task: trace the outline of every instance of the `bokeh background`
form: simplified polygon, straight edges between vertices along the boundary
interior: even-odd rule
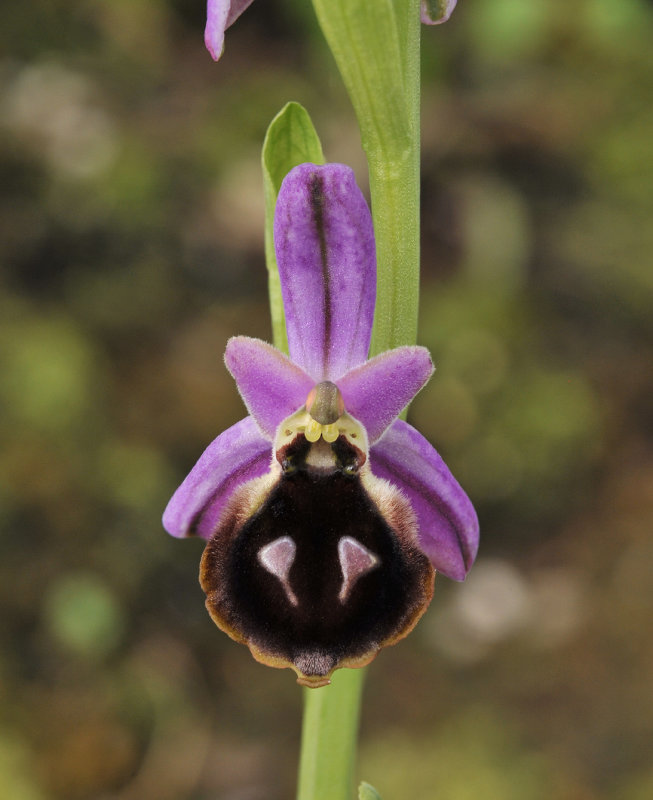
[[[264,668],[212,626],[196,578],[202,542],[173,540],[161,530],[160,515],[173,490],[210,440],[244,413],[221,358],[227,337],[237,333],[268,338],[260,149],[267,123],[289,98],[303,102],[314,119],[329,159],[349,162],[365,188],[367,176],[352,112],[307,0],[258,0],[228,33],[224,59],[216,66],[203,48],[203,0],[35,0],[2,4],[0,78],[0,283],[0,795],[15,800],[285,800],[293,796],[302,698],[290,672]],[[382,653],[369,670],[363,717],[359,776],[377,785],[386,800],[643,800],[653,796],[653,232],[653,3],[642,0],[463,0],[448,25],[423,29],[423,269],[420,341],[432,350],[438,372],[411,408],[413,421],[437,446],[477,505],[483,528],[479,562],[464,585],[440,579],[431,609],[408,640]]]

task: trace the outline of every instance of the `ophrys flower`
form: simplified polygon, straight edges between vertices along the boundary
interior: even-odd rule
[[[281,185],[275,213],[275,245],[284,302],[290,358],[261,340],[238,336],[229,340],[224,358],[251,415],[220,435],[208,448],[168,504],[163,524],[173,536],[198,535],[208,540],[199,574],[213,621],[233,638],[248,645],[256,659],[273,666],[294,668],[300,684],[323,686],[335,668],[364,666],[385,645],[398,641],[412,629],[431,599],[435,569],[457,580],[463,579],[477,552],[478,524],[474,508],[435,450],[413,427],[397,418],[434,371],[428,351],[424,347],[403,346],[368,359],[377,280],[371,215],[349,167],[303,164],[291,171]]]

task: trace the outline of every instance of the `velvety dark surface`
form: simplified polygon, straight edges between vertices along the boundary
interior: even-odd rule
[[[210,604],[217,615],[268,654],[289,660],[308,674],[326,675],[342,659],[359,657],[375,651],[381,643],[397,636],[413,618],[416,609],[426,601],[432,570],[425,556],[386,522],[364,488],[356,468],[357,452],[340,437],[333,445],[338,467],[324,473],[305,464],[310,445],[301,434],[291,452],[285,454],[283,473],[256,514],[239,529],[227,523],[209,543],[203,560],[203,584],[205,591],[218,593],[219,605]],[[377,566],[357,580],[344,603],[338,598],[344,578],[338,556],[338,542],[344,535],[354,538],[380,559]],[[298,604],[291,603],[279,579],[263,568],[257,557],[262,547],[283,536],[290,536],[297,548],[288,578]]]

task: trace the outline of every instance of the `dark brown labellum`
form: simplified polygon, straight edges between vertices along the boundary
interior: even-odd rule
[[[252,505],[252,494],[243,490],[218,531],[207,544],[202,560],[200,580],[207,597],[207,606],[216,624],[237,640],[247,643],[257,659],[271,665],[293,667],[300,683],[311,686],[325,685],[334,669],[343,666],[362,666],[371,660],[383,645],[393,643],[410,631],[431,600],[434,572],[429,561],[416,545],[414,517],[408,502],[395,490],[371,475],[363,454],[341,436],[331,445],[320,442],[332,452],[331,467],[312,466],[311,448],[315,448],[300,434],[284,451],[276,480],[268,480],[252,514],[242,521],[242,505]]]

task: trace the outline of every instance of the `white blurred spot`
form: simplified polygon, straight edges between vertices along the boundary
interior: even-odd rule
[[[525,636],[531,644],[540,647],[558,647],[572,636],[585,617],[582,583],[573,571],[554,569],[540,572],[530,579],[526,578],[514,567],[506,561],[496,559],[479,562],[464,583],[454,589],[452,599],[434,615],[429,632],[432,644],[453,662],[470,663],[484,658],[495,646],[519,635]]]
[[[529,213],[522,196],[505,181],[484,176],[469,178],[460,182],[459,190],[465,212],[464,240],[467,247],[466,270],[476,280],[494,288],[509,292],[520,287],[525,277],[532,238]]]
[[[211,234],[226,238],[237,246],[247,248],[259,248],[261,243],[261,232],[264,226],[265,209],[260,161],[257,155],[244,160],[236,161],[221,177],[212,196],[210,220]]]
[[[113,162],[117,153],[117,138],[114,124],[105,110],[99,107],[96,98],[97,90],[87,77],[57,64],[37,64],[24,67],[9,85],[2,102],[4,123],[23,139],[39,149],[53,168],[73,178],[93,177],[105,171]]]
[[[533,602],[533,616],[529,629],[529,635],[534,644],[541,647],[551,647],[560,646],[570,639],[586,618],[588,611],[585,600],[585,590],[580,576],[570,569],[557,568],[539,572],[533,576],[531,586]]]

